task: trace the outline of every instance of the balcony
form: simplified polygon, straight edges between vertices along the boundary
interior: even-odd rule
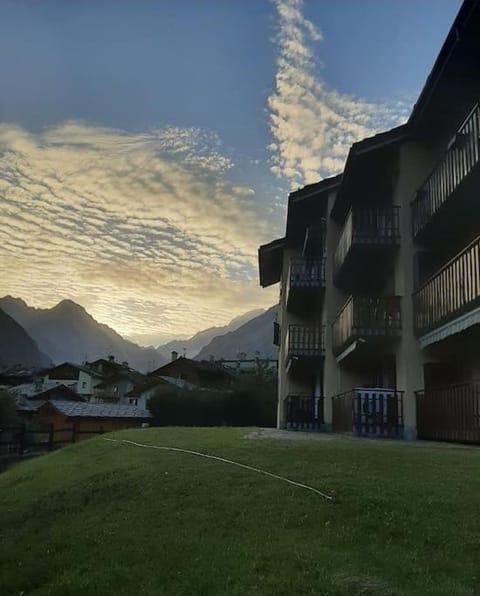
[[[310,374],[312,370],[318,367],[319,361],[323,358],[325,351],[325,328],[322,326],[307,326],[289,325],[287,333],[287,372],[292,375],[300,378],[306,374]]]
[[[374,275],[378,277],[391,260],[391,256],[398,246],[400,241],[399,207],[395,206],[382,207],[354,208],[348,215],[341,234],[334,256],[334,282],[340,287],[352,287],[359,276],[365,277],[372,268],[364,266],[372,264],[369,260],[374,256],[375,260]]]
[[[471,381],[469,382],[416,392],[417,420],[417,434],[419,439],[454,441],[480,443],[480,381]]]
[[[324,420],[324,416],[323,397],[312,397],[311,394],[306,393],[304,394],[291,394],[287,396],[286,403],[286,425],[288,430],[309,431],[320,431]]]
[[[325,341],[324,326],[309,327],[305,326],[289,325],[287,341],[289,358],[300,357],[308,357],[317,358],[324,356],[325,346]]]
[[[287,309],[292,312],[307,315],[311,312],[316,303],[321,299],[325,285],[325,258],[316,259],[303,257],[292,257],[290,261],[287,292]]]
[[[361,387],[332,397],[332,420],[334,432],[352,432],[358,436],[394,438],[401,438],[403,434],[403,392],[385,388],[365,388]]]
[[[415,331],[418,336],[422,336],[480,307],[480,235],[461,252],[447,263],[424,284],[413,296]]]
[[[365,345],[372,344],[386,346],[388,341],[399,336],[402,328],[401,321],[401,298],[396,296],[376,297],[351,296],[342,308],[333,325],[333,352],[337,356],[356,340],[361,340]]]
[[[418,240],[431,239],[433,231],[440,241],[441,231],[450,229],[452,225],[458,224],[458,230],[472,218],[473,213],[469,208],[478,210],[478,181],[480,177],[480,107],[478,103],[470,113],[450,143],[446,152],[417,193],[412,203],[412,221],[414,237]]]

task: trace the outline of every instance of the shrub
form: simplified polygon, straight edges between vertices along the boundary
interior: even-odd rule
[[[221,425],[236,426],[274,426],[276,415],[276,385],[275,378],[271,375],[259,374],[255,372],[242,374],[235,378],[231,388],[222,390],[204,389],[188,390],[175,387],[162,387],[149,401],[147,405],[154,418],[155,424],[159,426],[217,426]]]

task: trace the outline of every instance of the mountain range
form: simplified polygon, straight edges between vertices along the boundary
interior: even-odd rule
[[[258,352],[262,358],[272,358],[277,357],[273,343],[273,324],[276,318],[279,306],[275,305],[261,314],[243,324],[235,330],[216,336],[206,345],[201,350],[195,358],[199,360],[208,359],[213,356],[216,359],[237,359],[239,354],[243,354],[245,358],[254,358]]]
[[[172,351],[176,352],[181,356],[185,356],[188,358],[195,358],[204,346],[208,345],[215,337],[224,335],[224,334],[235,331],[249,321],[265,312],[264,310],[258,309],[246,313],[235,318],[228,324],[224,326],[212,327],[197,333],[190,338],[185,340],[173,340],[165,344],[158,346],[157,351],[166,358],[170,359]]]
[[[66,361],[81,363],[87,360],[91,361],[113,353],[117,361],[127,361],[131,367],[141,371],[152,370],[166,363],[166,359],[152,347],[146,348],[124,339],[116,332],[106,325],[99,323],[81,306],[70,300],[63,300],[51,309],[41,309],[28,306],[22,299],[8,296],[0,299],[0,308],[22,326],[27,333],[37,344],[41,351],[48,355],[56,364]]]
[[[48,356],[41,352],[37,344],[28,334],[23,327],[19,324],[9,315],[0,309],[0,367],[12,367],[17,365],[21,365],[29,367],[44,367],[49,366],[53,363]]]
[[[126,361],[131,367],[143,372],[158,368],[170,360],[172,351],[197,359],[208,359],[213,356],[217,359],[236,359],[241,352],[252,359],[258,351],[264,357],[272,357],[274,350],[272,342],[272,325],[278,307],[273,307],[266,311],[259,310],[251,311],[233,319],[228,325],[206,329],[185,340],[174,340],[156,348],[140,346],[125,339],[107,325],[99,323],[81,306],[70,300],[64,300],[50,309],[32,308],[23,299],[6,296],[0,299],[0,338],[8,341],[0,341],[0,368],[20,364],[39,368],[67,361],[79,363],[105,357],[110,354],[114,355],[117,361]]]

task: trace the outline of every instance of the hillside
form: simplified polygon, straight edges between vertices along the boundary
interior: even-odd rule
[[[21,325],[0,308],[0,368],[18,365],[29,367],[41,368],[51,365],[51,361],[48,356],[41,352],[38,346]]]
[[[72,596],[87,594],[106,596],[183,596],[198,594],[224,595],[388,595],[457,596],[478,593],[478,537],[480,533],[478,449],[417,445],[321,436],[316,440],[294,440],[303,433],[293,433],[289,441],[254,438],[246,429],[162,429],[133,430],[91,439],[15,466],[0,475],[0,573],[3,595]],[[335,505],[310,491],[243,468],[181,452],[162,451],[104,440],[117,437],[151,445],[163,445],[212,454],[259,468],[338,496]]]
[[[209,328],[199,332],[190,338],[183,340],[174,340],[162,345],[157,348],[158,352],[167,359],[170,359],[172,351],[176,351],[180,355],[184,355],[188,358],[192,358],[196,356],[204,346],[208,345],[212,339],[218,336],[234,331],[250,320],[264,312],[262,309],[250,311],[235,318],[227,325]]]
[[[209,359],[212,354],[216,359],[236,359],[239,353],[245,353],[247,358],[253,358],[256,352],[260,352],[261,357],[270,358],[276,357],[276,349],[273,343],[273,324],[276,318],[278,307],[275,305],[258,316],[250,320],[235,330],[215,337],[206,345],[203,347],[196,357],[197,360]]]
[[[64,300],[51,309],[37,309],[28,306],[23,300],[8,296],[0,299],[0,307],[19,323],[37,343],[40,349],[51,357],[55,363],[67,361],[77,362],[90,361],[113,354],[117,361],[127,361],[131,367],[144,371],[151,370],[164,364],[166,360],[153,348],[144,348],[124,339],[112,329],[106,325],[98,323],[84,308],[70,300]]]

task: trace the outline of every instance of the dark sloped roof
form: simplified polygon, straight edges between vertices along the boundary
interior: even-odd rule
[[[338,221],[342,221],[348,213],[351,201],[351,195],[357,193],[358,177],[364,174],[365,170],[365,159],[370,160],[368,163],[372,163],[372,160],[376,158],[376,163],[386,158],[388,151],[397,146],[408,137],[409,131],[407,125],[403,124],[387,131],[382,132],[366,138],[353,144],[350,148],[345,165],[343,177],[337,195],[335,202],[330,214],[332,218]]]
[[[439,81],[444,73],[446,67],[454,54],[454,51],[464,35],[470,31],[472,37],[477,39],[480,31],[480,22],[479,18],[480,10],[480,0],[464,0],[445,40],[425,83],[418,99],[413,108],[408,121],[408,125],[416,125],[431,100]],[[465,56],[461,58],[464,60]]]
[[[35,412],[47,402],[40,400],[33,400],[20,396],[16,396],[16,408],[18,412]]]
[[[54,399],[55,395],[59,397],[61,395],[67,397],[60,398],[64,401],[84,401],[84,398],[78,394],[73,390],[63,384],[59,384],[47,390],[38,393],[30,397],[30,399],[35,400],[43,400]]]
[[[112,384],[122,380],[127,379],[131,381],[135,384],[139,384],[143,382],[147,379],[147,376],[139,372],[132,369],[124,369],[117,374],[106,378],[100,383],[95,388],[101,389],[107,387]]]
[[[82,371],[94,377],[100,378],[104,377],[101,374],[85,365],[80,365],[73,363],[69,362],[65,362],[44,371],[44,374],[49,376],[53,373],[58,369],[64,367],[68,367]]]
[[[335,189],[340,184],[342,177],[342,173],[328,178],[325,178],[315,183],[309,184],[290,193],[289,197],[289,201],[294,202],[331,190]]]
[[[134,406],[113,404],[97,404],[85,402],[79,402],[56,400],[51,400],[43,405],[45,406],[50,405],[67,417],[109,418],[151,418],[149,411]]]
[[[128,397],[135,397],[143,393],[143,392],[153,388],[159,385],[166,384],[170,384],[161,377],[149,377],[143,382],[135,385],[132,390],[125,394]]]
[[[203,360],[199,361],[186,358],[182,356],[173,361],[168,363],[149,373],[149,377],[154,376],[158,377],[165,376],[170,376],[169,371],[178,367],[185,367],[194,369],[200,373],[204,373],[209,375],[213,375],[226,379],[231,378],[231,374],[225,370],[222,366],[208,361]]]
[[[259,247],[258,251],[259,271],[260,285],[263,287],[267,287],[280,281],[282,270],[283,252],[285,245],[285,238],[281,238]]]

